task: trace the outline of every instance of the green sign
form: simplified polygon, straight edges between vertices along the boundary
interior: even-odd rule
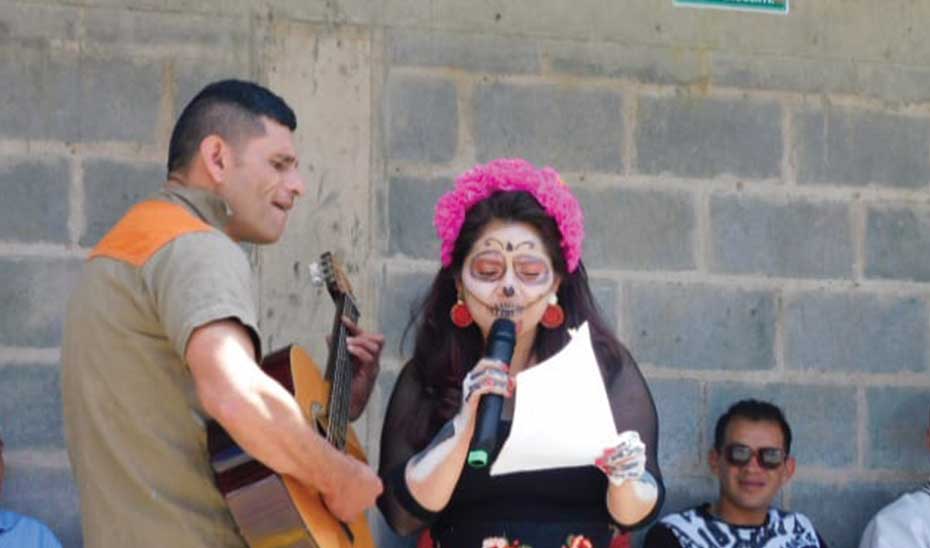
[[[676,6],[704,7],[709,8],[758,11],[783,14],[787,14],[789,10],[789,0],[673,0]]]

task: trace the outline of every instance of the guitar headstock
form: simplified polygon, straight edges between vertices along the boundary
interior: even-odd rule
[[[327,289],[334,300],[338,302],[342,297],[347,297],[351,300],[354,300],[352,288],[341,262],[329,252],[324,252],[320,257],[318,263],[319,271],[326,285]]]

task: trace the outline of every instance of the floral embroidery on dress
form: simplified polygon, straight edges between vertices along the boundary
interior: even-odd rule
[[[582,535],[569,535],[563,547],[564,548],[593,548],[592,542],[586,537]]]
[[[521,543],[517,538],[510,542],[506,537],[488,537],[483,540],[481,548],[532,548],[530,545]],[[588,538],[583,535],[569,535],[563,544],[561,548],[593,548],[593,544]]]
[[[517,539],[510,541],[505,537],[489,537],[484,539],[481,548],[532,548],[530,545],[524,544]]]

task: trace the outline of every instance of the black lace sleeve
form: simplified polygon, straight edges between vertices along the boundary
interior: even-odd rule
[[[672,531],[660,523],[653,526],[648,532],[644,540],[643,548],[682,548],[680,543]]]
[[[656,408],[647,384],[637,364],[625,348],[621,353],[621,363],[608,368],[606,374],[608,396],[618,433],[631,430],[637,431],[646,448],[646,469],[656,482],[658,496],[656,504],[648,516],[635,525],[624,528],[629,530],[640,527],[654,519],[663,505],[665,489],[657,459],[658,445],[658,422]]]
[[[409,534],[429,526],[439,514],[427,510],[420,506],[410,493],[404,477],[407,461],[423,448],[419,440],[428,439],[429,419],[436,401],[431,391],[424,387],[412,362],[404,366],[392,393],[382,429],[379,470],[384,486],[384,492],[378,500],[378,505],[391,528],[399,534]]]

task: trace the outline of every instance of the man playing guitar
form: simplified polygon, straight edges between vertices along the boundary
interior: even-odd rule
[[[96,547],[242,548],[246,545],[215,482],[205,435],[207,421],[213,418],[246,453],[278,474],[317,491],[331,514],[344,523],[357,518],[383,490],[378,476],[368,465],[329,445],[289,391],[259,368],[261,352],[251,268],[239,242],[266,244],[279,240],[294,200],[305,192],[292,136],[297,123],[293,112],[281,98],[255,83],[229,80],[208,85],[185,108],[172,132],[166,185],[160,192],[132,208],[92,251],[69,304],[62,354],[63,405],[69,454],[80,492],[85,545]],[[366,333],[347,319],[345,348],[352,358],[350,418],[358,417],[369,397],[378,372],[383,335]]]

